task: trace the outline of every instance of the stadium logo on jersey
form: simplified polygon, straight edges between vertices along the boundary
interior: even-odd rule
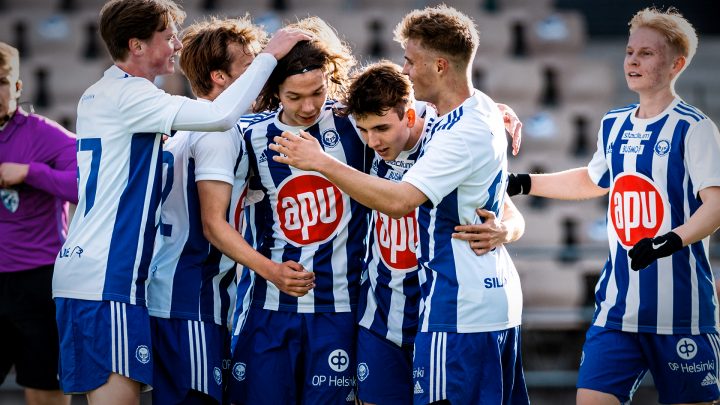
[[[666,155],[670,152],[671,147],[670,143],[666,140],[659,140],[661,141],[657,142],[654,148],[654,151],[656,155],[661,157]]]
[[[378,245],[382,262],[389,268],[395,270],[412,270],[417,268],[416,245],[418,238],[418,228],[414,209],[412,212],[398,219],[391,218],[385,214],[372,211],[375,218],[375,234],[376,244]]]
[[[342,194],[339,189],[326,179],[317,175],[310,174],[289,178],[278,187],[278,200],[276,210],[280,227],[287,239],[297,245],[305,245],[318,242],[324,242],[334,235],[344,213],[344,203]]]
[[[334,148],[338,143],[340,139],[339,134],[333,129],[328,129],[324,131],[323,130],[321,138],[323,145],[327,148]]]
[[[136,358],[139,362],[143,364],[147,364],[150,360],[150,351],[147,345],[139,345],[136,350]]]
[[[0,197],[2,200],[4,207],[12,213],[16,212],[19,206],[19,194],[17,190],[11,189],[2,189],[0,192]]]
[[[676,350],[679,357],[685,360],[690,360],[696,356],[698,349],[697,345],[692,338],[683,338],[678,341],[676,346]]]
[[[245,379],[246,375],[246,367],[245,363],[239,362],[233,366],[232,374],[234,378],[238,381],[242,381]]]
[[[366,363],[362,362],[364,363],[359,363],[357,369],[357,376],[360,381],[364,381],[368,376],[369,374],[369,368]]]
[[[213,372],[214,379],[217,385],[221,385],[222,383],[222,373],[219,367],[214,367]]]
[[[332,351],[328,357],[328,364],[330,368],[334,371],[339,373],[344,371],[348,368],[349,364],[349,357],[346,351],[342,349],[337,349]]]
[[[609,213],[619,241],[626,248],[633,246],[640,240],[647,237],[655,237],[662,224],[664,216],[664,206],[661,193],[658,188],[649,178],[637,173],[623,174],[615,179],[610,196],[610,202]]]
[[[652,134],[650,131],[636,131],[626,130],[623,134],[621,138],[621,139],[630,141],[631,140],[637,140],[642,141],[649,140]]]

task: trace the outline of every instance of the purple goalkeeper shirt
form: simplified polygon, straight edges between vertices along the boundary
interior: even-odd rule
[[[76,203],[78,198],[76,148],[75,136],[53,121],[34,114],[29,114],[19,108],[13,116],[0,131],[0,163],[16,163],[29,164],[29,170],[24,183],[0,190],[0,273],[28,270],[53,263],[66,236],[68,219],[68,201]]]

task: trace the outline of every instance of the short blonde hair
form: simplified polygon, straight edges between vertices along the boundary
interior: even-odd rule
[[[434,7],[429,7],[422,10],[415,10],[406,15],[394,30],[394,38],[404,48],[409,40],[418,40],[423,48],[451,57],[458,63],[465,65],[471,63],[479,44],[479,33],[475,24],[471,18],[454,8],[442,4]]]
[[[4,42],[0,42],[0,66],[8,69],[11,75],[19,76],[19,54],[18,50],[14,47]]]
[[[677,9],[673,7],[669,8],[664,12],[654,7],[650,7],[642,10],[635,14],[629,23],[631,35],[637,29],[643,27],[649,28],[657,31],[664,37],[671,49],[686,58],[686,63],[686,67],[692,59],[696,51],[698,43],[697,33],[691,23],[681,15]]]

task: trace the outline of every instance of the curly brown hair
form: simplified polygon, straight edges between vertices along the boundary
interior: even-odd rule
[[[312,39],[308,41],[302,41],[295,45],[288,54],[279,60],[277,65],[260,93],[254,107],[255,112],[276,110],[280,106],[279,87],[289,76],[318,68],[322,69],[328,78],[328,98],[342,100],[346,92],[349,71],[357,64],[347,45],[339,39],[335,30],[319,17],[308,17],[287,26],[291,28],[298,28],[309,33]]]
[[[404,47],[409,39],[418,40],[423,47],[446,56],[462,66],[466,66],[472,61],[479,44],[479,34],[476,26],[472,19],[454,8],[442,4],[434,7],[428,7],[422,10],[415,10],[407,14],[394,30],[394,39]]]
[[[413,94],[412,85],[407,76],[402,73],[402,68],[396,64],[387,60],[382,60],[376,63],[369,65],[353,76],[347,95],[344,101],[345,107],[341,112],[346,115],[352,115],[357,118],[363,118],[370,114],[383,115],[392,109],[397,113],[399,118],[403,119],[407,106],[413,101]]]
[[[267,34],[259,27],[252,24],[248,14],[243,17],[235,19],[219,19],[214,17],[209,20],[194,23],[183,32],[182,39],[183,49],[181,50],[179,63],[183,72],[189,80],[193,93],[198,96],[204,96],[210,93],[213,84],[210,75],[211,71],[220,70],[227,73],[230,69],[231,61],[228,52],[228,45],[232,43],[239,44],[254,56],[260,52],[267,41]]]

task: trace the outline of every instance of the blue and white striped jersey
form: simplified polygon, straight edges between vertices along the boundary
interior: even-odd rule
[[[248,145],[251,169],[260,179],[259,189],[266,194],[258,209],[265,214],[264,223],[255,225],[262,238],[257,241],[259,251],[275,262],[296,261],[308,270],[316,273],[315,288],[299,299],[280,292],[275,286],[256,274],[251,305],[267,309],[307,313],[316,312],[350,312],[357,304],[368,223],[368,209],[351,199],[323,176],[315,172],[302,171],[274,161],[272,157],[278,154],[267,147],[283,131],[296,132],[303,129],[318,139],[328,154],[360,171],[369,172],[371,163],[371,150],[364,145],[351,120],[333,113],[334,102],[328,101],[315,124],[307,128],[290,127],[278,121],[280,111],[257,115],[245,130],[245,140]]]
[[[518,274],[504,246],[498,248],[482,256],[476,256],[466,241],[451,238],[455,225],[477,223],[480,219],[474,212],[479,206],[501,216],[507,178],[506,136],[502,117],[494,101],[476,89],[474,95],[465,100],[463,104],[435,121],[426,137],[420,157],[401,180],[410,183],[424,193],[429,199],[418,209],[419,245],[419,263],[425,273],[426,281],[422,284],[423,308],[420,327],[422,331],[468,333],[495,331],[517,326],[521,323],[522,295]]]
[[[174,118],[185,99],[165,93],[146,79],[128,75],[115,65],[106,70],[101,79],[86,90],[78,103],[77,134],[77,149],[79,192],[79,202],[69,230],[68,237],[57,257],[53,282],[53,296],[89,300],[109,300],[145,306],[146,282],[157,227],[162,188],[161,179],[162,165],[161,142],[162,134],[169,134]]]
[[[151,263],[148,290],[148,311],[151,316],[166,318],[178,318],[226,325],[235,302],[235,262],[222,254],[208,242],[203,233],[197,182],[202,181],[220,181],[233,185],[233,196],[228,214],[229,223],[236,229],[240,230],[242,225],[242,200],[248,179],[248,161],[240,129],[235,127],[223,133],[179,132],[165,143],[163,155],[167,169],[165,173],[165,189],[161,210],[161,224],[156,240],[156,250]]]
[[[597,150],[588,166],[590,177],[599,186],[610,189],[607,227],[610,253],[596,288],[595,325],[631,332],[642,332],[662,334],[692,334],[716,332],[718,323],[717,299],[709,259],[709,237],[695,243],[668,257],[659,259],[641,272],[630,271],[628,250],[642,238],[661,235],[686,222],[702,204],[697,192],[709,186],[720,186],[720,138],[717,127],[698,109],[676,98],[663,112],[653,118],[643,119],[635,117],[638,105],[632,105],[608,112],[603,118],[598,135]]]
[[[358,312],[359,325],[400,346],[413,344],[418,325],[420,298],[420,285],[416,250],[418,231],[416,210],[401,219],[395,219],[373,210],[368,237],[368,253],[365,261]],[[421,137],[411,150],[401,152],[395,160],[387,162],[376,154],[371,170],[372,175],[398,182],[418,158],[425,133],[431,128],[436,118],[433,108],[426,109],[424,103],[419,102],[417,106],[418,117],[425,114],[424,128]]]

